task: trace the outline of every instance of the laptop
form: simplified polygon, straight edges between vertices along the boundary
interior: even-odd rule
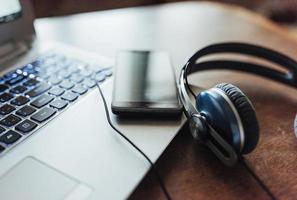
[[[131,146],[111,129],[106,119],[102,100],[96,84],[100,84],[109,105],[112,89],[112,71],[113,61],[100,55],[84,51],[76,48],[53,43],[48,44],[39,42],[35,34],[33,23],[34,19],[31,5],[29,0],[0,0],[0,147],[0,200],[15,200],[24,199],[29,200],[84,199],[127,199],[150,168],[149,163]],[[126,121],[119,123],[116,117],[111,114],[114,124],[155,162],[179,130],[183,124],[183,120],[177,121]]]

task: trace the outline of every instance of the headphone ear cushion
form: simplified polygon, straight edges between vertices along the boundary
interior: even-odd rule
[[[255,110],[249,99],[247,97],[240,89],[235,86],[231,84],[226,83],[222,83],[215,86],[215,87],[221,90],[228,96],[238,112],[239,115],[243,126],[245,139],[244,142],[244,146],[241,152],[244,154],[250,153],[256,146],[258,142],[259,138],[259,128],[258,121],[256,115]]]

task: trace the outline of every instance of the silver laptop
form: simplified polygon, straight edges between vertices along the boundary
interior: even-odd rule
[[[34,18],[29,0],[0,0],[0,146],[0,200],[23,200],[94,199],[127,199],[150,168],[146,160],[125,141],[110,128],[107,122],[101,98],[95,84],[100,84],[109,103],[112,86],[112,61],[101,56],[58,44],[49,44],[39,43],[35,36],[33,24]],[[182,126],[183,121],[127,121],[121,124],[117,122],[116,117],[112,116],[114,123],[155,162]]]

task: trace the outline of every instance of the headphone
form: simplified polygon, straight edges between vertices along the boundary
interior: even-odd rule
[[[181,103],[183,104],[184,112],[189,122],[189,128],[192,135],[195,139],[204,144],[227,166],[234,166],[243,154],[247,154],[253,151],[257,145],[259,138],[259,126],[255,110],[251,102],[245,94],[237,87],[231,84],[223,83],[217,85],[210,89],[201,92],[197,95],[192,91],[188,83],[188,75],[197,72],[205,70],[222,69],[236,70],[250,73],[262,76],[285,84],[297,88],[297,62],[285,55],[269,49],[255,45],[243,43],[220,43],[205,47],[194,54],[183,67],[180,74],[179,83],[179,95]],[[276,70],[263,65],[253,63],[230,60],[215,60],[198,62],[203,56],[214,54],[219,54],[221,53],[228,53],[241,54],[260,58],[278,65],[283,68],[285,72]],[[195,105],[192,104],[189,95],[190,93],[195,99]]]

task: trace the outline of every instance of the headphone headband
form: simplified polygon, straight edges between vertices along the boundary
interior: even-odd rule
[[[206,55],[221,53],[234,53],[248,55],[258,57],[280,65],[281,66],[287,69],[295,75],[295,79],[297,75],[297,65],[296,61],[285,55],[275,51],[274,50],[259,46],[251,44],[243,43],[238,43],[234,42],[232,43],[222,43],[211,45],[208,46],[196,52],[188,61],[189,65],[195,64],[198,59]],[[193,73],[190,70],[189,73]],[[196,70],[192,71],[195,72]]]
[[[186,116],[189,117],[190,117],[195,114],[198,114],[198,112],[194,105],[191,102],[190,98],[188,94],[188,87],[186,86],[187,84],[185,82],[185,66],[181,71],[179,81],[179,88],[178,86],[179,92],[179,96],[184,108]]]
[[[271,79],[288,85],[293,87],[297,87],[297,62],[285,55],[277,52],[273,50],[255,45],[242,43],[221,43],[208,46],[198,51],[190,58],[185,66],[184,65],[185,70],[184,77],[186,85],[191,93],[195,96],[195,95],[189,87],[188,84],[187,76],[192,73],[204,70],[227,69],[247,72],[262,76]],[[245,62],[234,61],[228,60],[216,60],[196,63],[200,58],[204,56],[219,53],[233,53],[254,56],[274,63],[285,69],[287,73],[282,72],[262,65]]]
[[[255,45],[242,43],[221,43],[208,46],[198,51],[191,57],[183,68],[180,75],[180,90],[181,101],[186,105],[191,113],[197,113],[197,111],[191,103],[190,99],[188,95],[189,91],[195,97],[194,93],[189,86],[187,76],[190,74],[200,71],[206,70],[223,69],[227,69],[247,72],[271,79],[288,85],[293,87],[297,87],[297,62],[285,55],[277,52],[273,50]],[[287,70],[287,73],[282,72],[262,65],[252,63],[228,60],[215,60],[198,63],[195,62],[204,56],[219,53],[233,53],[253,56],[264,59],[271,62],[275,63],[279,65],[283,68]]]

